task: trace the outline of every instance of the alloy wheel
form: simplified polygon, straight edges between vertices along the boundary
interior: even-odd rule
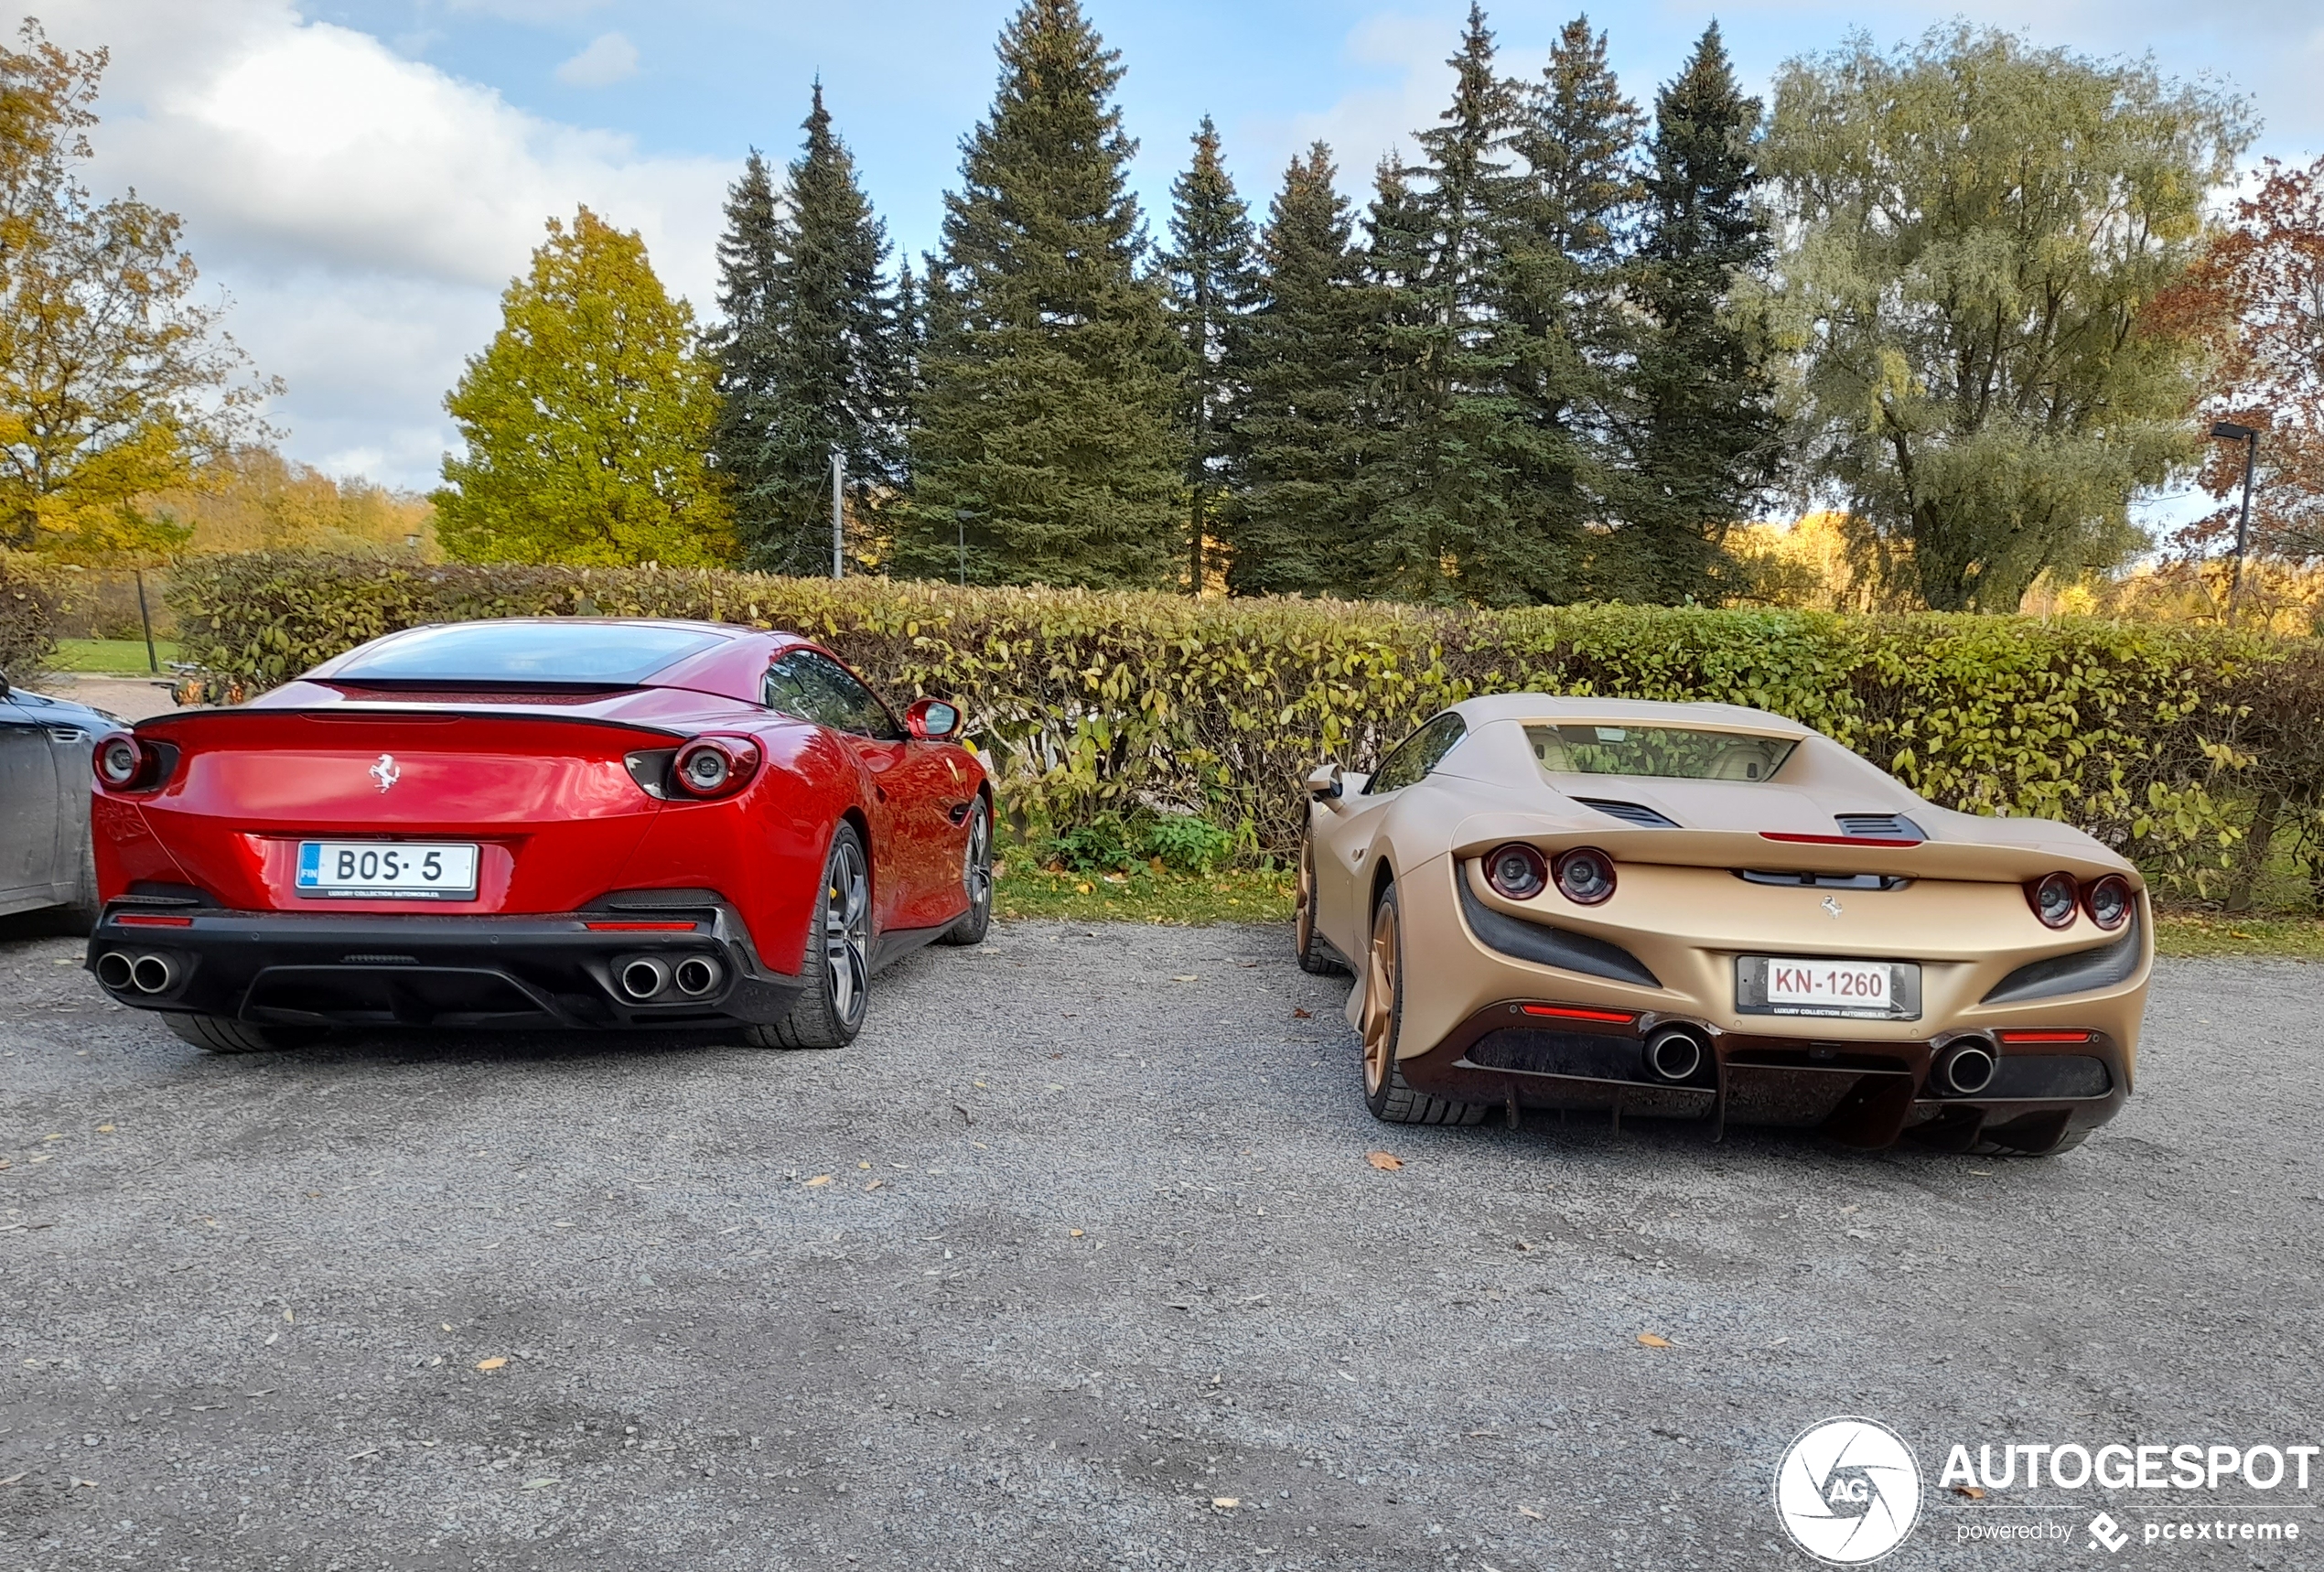
[[[1400,985],[1398,921],[1393,898],[1383,899],[1376,912],[1369,948],[1361,1019],[1366,1091],[1376,1097],[1392,1074],[1397,1021],[1397,990]]]
[[[834,851],[827,884],[825,922],[826,964],[834,1012],[851,1027],[861,1018],[867,1000],[870,919],[868,879],[861,852],[852,840],[843,839]]]
[[[969,900],[972,914],[981,911],[989,906],[995,888],[990,851],[991,825],[989,811],[980,802],[972,818],[963,867],[963,886]]]

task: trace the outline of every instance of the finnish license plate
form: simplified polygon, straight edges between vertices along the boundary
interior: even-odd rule
[[[1828,958],[1746,956],[1738,958],[1738,1008],[1740,1013],[1914,1020],[1921,1016],[1921,970],[1917,964]]]
[[[440,844],[362,842],[350,843],[307,841],[300,844],[295,887],[300,895],[317,897],[467,899],[476,894],[479,848],[475,844]]]

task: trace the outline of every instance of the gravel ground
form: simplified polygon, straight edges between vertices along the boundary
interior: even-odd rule
[[[2290,964],[2168,963],[2158,982],[2139,1095],[2081,1151],[2050,1161],[1849,1152],[1807,1137],[1532,1116],[1523,1129],[1386,1129],[1365,1115],[1339,985],[1296,971],[1280,931],[1015,925],[979,952],[926,951],[883,976],[869,1030],[846,1052],[785,1054],[669,1038],[377,1036],[305,1052],[215,1060],[101,998],[62,939],[0,942],[0,1568],[1356,1568],[1802,1567],[1768,1502],[1774,1461],[1802,1426],[1849,1412],[1896,1426],[1932,1475],[1953,1440],[2319,1441],[2315,1026],[2324,972]],[[1939,1495],[1932,1480],[1921,1529],[1888,1566],[2026,1568],[2080,1558],[2097,1493],[2045,1491],[2048,1513]],[[2307,1567],[2324,1520],[2297,1546],[2130,1546],[2121,1560],[2154,1566]],[[1964,1545],[1964,1526],[2007,1521],[2064,1524],[2070,1541]],[[2108,1502],[2135,1533],[2158,1497]]]

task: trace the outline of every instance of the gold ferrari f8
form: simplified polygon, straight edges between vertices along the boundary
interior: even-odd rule
[[[1383,1121],[1459,1125],[1533,1107],[1816,1128],[1854,1146],[1882,1147],[1907,1136],[1953,1149],[2049,1154],[2069,1149],[2117,1112],[2130,1090],[2153,953],[2148,895],[2136,867],[2082,831],[2054,821],[1974,816],[1934,806],[1830,738],[1779,716],[1740,707],[1512,694],[1470,700],[1434,716],[1363,776],[1327,764],[1308,777],[1309,824],[1300,867],[1297,950],[1307,970],[1355,973],[1347,1015],[1362,1034],[1364,1092]]]

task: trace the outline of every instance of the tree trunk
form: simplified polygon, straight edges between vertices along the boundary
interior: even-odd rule
[[[2225,901],[2226,911],[2239,913],[2250,910],[2254,885],[2264,867],[2274,838],[2283,802],[2282,792],[2273,788],[2263,789],[2254,808],[2249,830],[2232,873]]]

